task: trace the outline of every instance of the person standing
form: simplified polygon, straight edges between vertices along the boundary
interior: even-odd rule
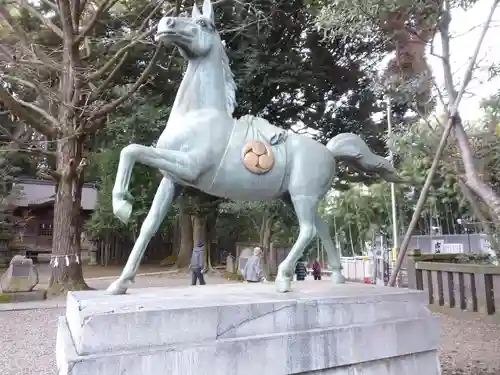
[[[297,281],[304,281],[306,277],[307,273],[307,271],[306,267],[303,262],[299,261],[298,261],[296,265],[295,272],[297,277]]]
[[[315,281],[316,280],[321,280],[321,266],[317,258],[314,262],[312,265],[312,273]]]
[[[253,251],[253,255],[249,257],[242,271],[241,271],[243,278],[246,282],[253,283],[264,281],[266,279],[263,277],[262,266],[262,260],[261,262],[262,255],[262,251],[260,247],[255,247]]]
[[[205,262],[205,248],[203,242],[199,242],[197,246],[193,248],[190,266],[192,271],[192,285],[196,285],[198,280],[200,285],[206,285],[203,274],[203,270]]]

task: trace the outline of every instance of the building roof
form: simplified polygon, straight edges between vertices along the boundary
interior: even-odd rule
[[[19,207],[26,207],[34,205],[38,205],[54,201],[55,195],[55,182],[46,180],[40,180],[28,178],[23,178],[16,181],[16,186],[20,188],[20,193],[14,204]],[[84,184],[82,191],[82,195],[81,208],[84,210],[94,210],[97,202],[97,190],[93,184]]]

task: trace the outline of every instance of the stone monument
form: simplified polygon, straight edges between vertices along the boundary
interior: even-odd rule
[[[12,258],[7,269],[0,279],[0,302],[5,302],[9,303],[16,302],[24,302],[45,299],[45,290],[34,290],[39,281],[39,276],[38,271],[32,260],[22,255],[17,255]]]
[[[21,255],[14,256],[10,262],[9,267],[0,280],[1,291],[5,293],[31,292],[38,283],[39,281],[39,277],[37,269],[32,260]]]
[[[439,324],[426,307],[427,297],[424,292],[360,284],[342,284],[345,280],[341,273],[340,256],[330,237],[327,224],[318,216],[317,205],[329,188],[335,175],[335,159],[342,160],[365,172],[378,173],[388,181],[398,181],[397,175],[387,160],[373,154],[359,137],[353,134],[339,134],[324,146],[310,138],[286,133],[262,119],[251,116],[234,119],[235,87],[225,51],[215,27],[211,0],[204,0],[203,13],[195,6],[191,17],[165,17],[158,24],[157,41],[174,43],[189,63],[165,129],[155,147],[132,144],[122,149],[113,195],[113,211],[125,223],[131,214],[128,189],[133,165],[138,162],[160,169],[164,176],[121,276],[105,291],[72,292],[67,295],[66,315],[59,319],[56,350],[58,375],[283,375],[296,374],[349,375],[440,375],[438,358]],[[266,283],[211,285],[201,287],[133,289],[125,294],[136,273],[147,246],[183,186],[190,186],[216,196],[249,200],[282,199],[293,207],[297,215],[300,229],[297,241],[279,267],[275,286]],[[332,280],[303,281],[291,287],[294,267],[305,247],[318,234],[327,252],[332,271]]]

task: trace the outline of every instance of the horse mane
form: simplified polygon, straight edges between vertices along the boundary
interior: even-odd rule
[[[236,84],[234,79],[234,75],[230,67],[229,60],[225,47],[221,41],[220,46],[220,53],[222,66],[223,70],[225,91],[226,91],[226,108],[228,115],[232,116],[237,104],[236,101]]]

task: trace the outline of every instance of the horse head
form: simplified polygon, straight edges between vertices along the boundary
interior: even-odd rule
[[[191,110],[206,108],[216,109],[227,112],[231,117],[236,104],[235,95],[236,86],[224,45],[214,23],[214,12],[210,0],[204,0],[203,13],[194,4],[191,17],[163,17],[159,22],[155,39],[160,43],[174,44],[180,51],[182,55],[188,62],[188,68],[179,89],[171,114],[179,110],[181,114]]]
[[[199,59],[208,56],[213,48],[221,44],[221,40],[219,34],[215,28],[213,8],[210,0],[204,0],[203,9],[203,14],[194,3],[191,17],[163,17],[159,22],[155,39],[159,42],[167,43],[171,43],[176,46],[187,60]]]

